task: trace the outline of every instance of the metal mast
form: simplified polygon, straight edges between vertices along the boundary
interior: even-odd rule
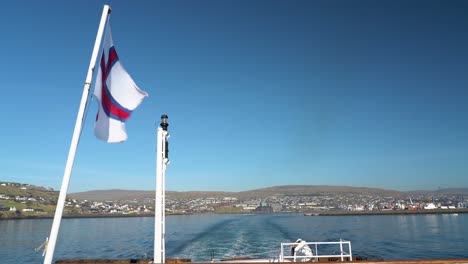
[[[168,155],[169,150],[168,147],[168,142],[169,134],[166,128],[170,125],[167,122],[168,116],[164,114],[161,117],[160,127],[158,127],[157,134],[156,161],[156,174],[155,209],[155,224],[154,247],[154,256],[153,263],[165,263],[165,174],[166,168],[170,161]]]

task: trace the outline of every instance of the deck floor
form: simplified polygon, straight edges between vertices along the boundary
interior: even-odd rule
[[[337,261],[337,262],[349,264],[355,263],[364,264],[468,264],[468,259],[428,259],[426,260],[378,260],[376,261],[364,260],[349,262],[343,262]],[[59,260],[54,263],[59,264],[75,264],[82,263],[94,264],[121,263],[119,264],[128,263],[137,263],[146,264],[151,263],[152,259],[71,259],[67,260]],[[181,263],[186,263],[191,261],[187,259],[175,259],[173,260],[169,260],[165,263],[172,263],[170,264]],[[195,264],[212,264],[212,262],[192,262]],[[228,264],[236,264],[235,262],[231,262]],[[245,264],[245,262],[239,262],[239,264]],[[265,264],[269,264],[267,261]]]

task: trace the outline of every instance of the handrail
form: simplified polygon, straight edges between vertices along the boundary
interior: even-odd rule
[[[296,246],[300,244],[296,242],[292,243],[281,243],[280,260],[282,263],[286,259],[295,259],[293,260],[300,259],[298,260],[305,259],[310,259],[313,261],[317,261],[321,258],[340,258],[342,262],[349,257],[349,261],[352,261],[352,255],[351,242],[339,239],[341,241],[333,242],[305,242],[306,245],[310,246],[314,246],[315,251],[313,251],[313,256],[294,256],[296,255],[288,256],[284,256],[284,248],[290,246]],[[318,245],[338,245],[340,254],[334,255],[320,255],[318,252]],[[343,249],[343,245],[347,245],[349,253]]]

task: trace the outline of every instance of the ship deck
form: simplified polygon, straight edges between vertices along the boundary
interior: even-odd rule
[[[318,261],[321,262],[337,262],[350,264],[358,262],[360,264],[468,264],[468,259],[423,259],[421,260],[369,260],[347,261],[342,262],[340,261]],[[128,263],[135,263],[146,264],[151,263],[152,259],[68,259],[66,260],[59,260],[54,263],[59,264],[76,264],[80,263],[97,264],[102,264],[115,263],[119,264]],[[171,264],[182,263],[186,263],[191,261],[188,259],[177,259],[173,260],[167,260],[166,263]],[[196,264],[204,264],[221,263],[223,262],[190,262]],[[238,264],[244,264],[247,262],[240,262],[239,260]],[[236,262],[228,262],[231,264],[236,264]],[[269,264],[272,262],[264,262],[264,264]]]

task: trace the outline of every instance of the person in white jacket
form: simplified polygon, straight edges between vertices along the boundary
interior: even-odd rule
[[[300,239],[298,239],[294,242],[298,244],[292,247],[292,253],[294,257],[293,260],[295,262],[308,262],[312,260],[312,256],[314,256],[314,254],[312,250],[307,243],[307,242]]]

